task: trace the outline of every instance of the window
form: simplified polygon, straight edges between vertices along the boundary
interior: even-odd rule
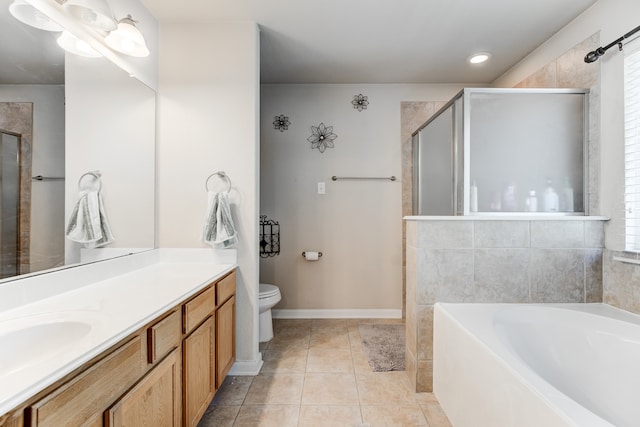
[[[625,113],[625,201],[625,247],[626,251],[640,252],[640,49],[636,49],[630,53],[626,53],[624,63]]]

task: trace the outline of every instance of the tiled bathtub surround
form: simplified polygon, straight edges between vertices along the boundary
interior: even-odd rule
[[[488,302],[505,303],[602,302],[603,223],[605,219],[601,217],[564,217],[556,219],[511,219],[479,217],[407,217],[406,315],[407,372],[417,391],[432,391],[432,368],[433,306],[436,302]]]
[[[640,261],[640,254],[609,250],[605,249],[604,253],[603,284],[603,301],[608,304],[612,305],[625,310],[640,314],[640,288],[637,284],[640,283],[640,265],[632,263],[621,262],[613,258],[616,257]]]

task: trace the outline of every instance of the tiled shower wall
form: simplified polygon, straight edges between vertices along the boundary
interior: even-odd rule
[[[639,264],[622,262],[613,259],[617,257],[634,260],[640,262],[640,254],[635,254],[605,249],[603,260],[604,265],[603,272],[603,302],[634,313],[640,314],[640,280],[640,268]]]
[[[0,102],[0,128],[20,135],[20,163],[19,168],[20,172],[19,197],[19,237],[18,270],[21,275],[31,272],[30,253],[31,231],[31,205],[32,161],[33,117],[33,102]]]
[[[432,391],[433,325],[433,307],[436,302],[478,303],[503,303],[602,302],[603,220],[595,217],[569,217],[556,220],[540,219],[496,220],[467,217],[445,218],[424,217],[416,220],[407,219],[406,287],[407,295],[406,318],[406,370],[417,391]]]

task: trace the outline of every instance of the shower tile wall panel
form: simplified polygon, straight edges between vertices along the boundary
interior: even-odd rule
[[[615,257],[638,259],[638,254],[617,251],[605,249],[603,259],[603,298],[604,302],[625,310],[640,314],[640,281],[640,269],[637,264],[625,263],[612,259]]]
[[[480,248],[521,248],[528,247],[530,238],[529,225],[528,221],[482,221],[474,225],[474,244]]]
[[[603,222],[596,220],[465,220],[429,220],[407,221],[407,266],[406,270],[407,292],[407,363],[409,376],[418,391],[431,391],[431,371],[421,371],[432,367],[433,306],[436,302],[533,303],[600,302],[602,298]]]
[[[530,294],[528,282],[528,272],[530,264],[528,249],[506,248],[498,248],[494,249],[479,249],[474,252],[474,275],[473,279],[474,293],[473,302],[528,302]]]
[[[530,232],[531,236],[530,245],[533,248],[580,248],[584,247],[585,236],[584,231],[584,224],[580,221],[541,221],[530,223]]]
[[[604,297],[603,292],[603,287],[604,255],[605,251],[600,248],[595,249],[585,249],[585,261],[586,271],[585,285],[586,303],[603,302]]]
[[[405,222],[407,237],[407,243],[405,247],[406,252],[405,280],[405,352],[406,358],[405,369],[413,387],[416,388],[417,368],[417,339],[418,335],[417,330],[417,295],[416,291],[417,287],[417,250],[415,245],[417,234],[415,225],[410,222]],[[414,272],[408,275],[406,272]]]

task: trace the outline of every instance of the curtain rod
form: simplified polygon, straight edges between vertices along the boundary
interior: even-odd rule
[[[608,49],[615,45],[619,46],[620,50],[622,50],[622,41],[627,38],[640,31],[640,25],[622,36],[604,47],[600,47],[595,50],[590,52],[585,56],[584,61],[587,63],[592,63],[598,60],[602,56],[603,56]]]

